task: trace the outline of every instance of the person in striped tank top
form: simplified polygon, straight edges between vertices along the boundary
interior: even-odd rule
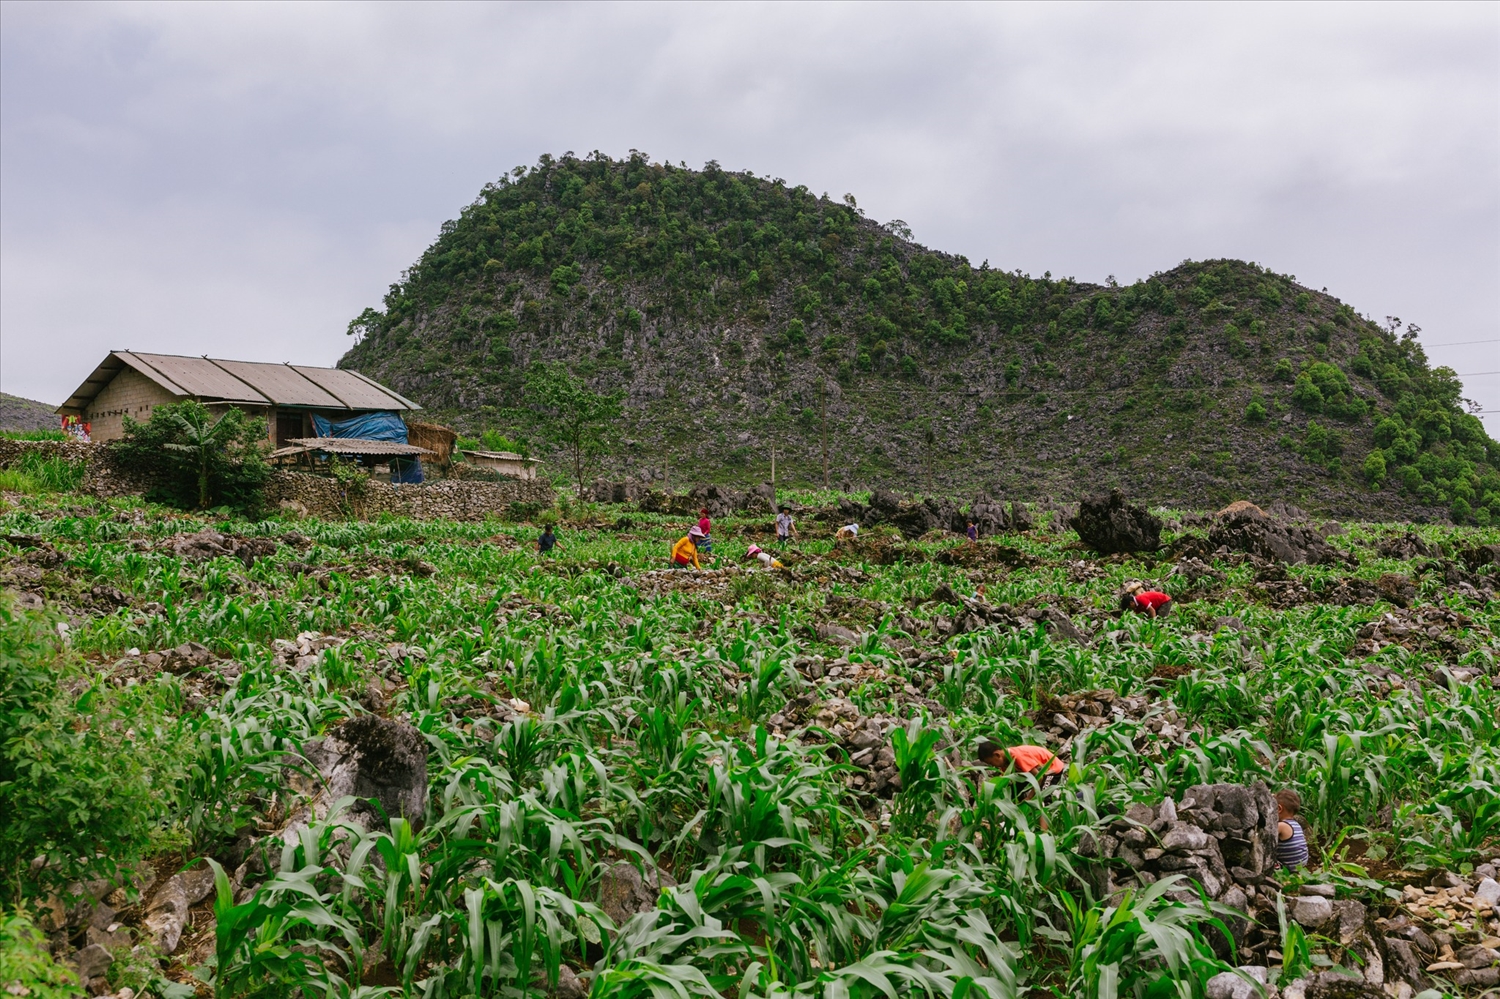
[[[1275,797],[1278,805],[1278,829],[1277,858],[1283,869],[1290,869],[1307,864],[1309,857],[1309,849],[1300,818],[1301,798],[1295,790],[1285,789],[1276,793]]]

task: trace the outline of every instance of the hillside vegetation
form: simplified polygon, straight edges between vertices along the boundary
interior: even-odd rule
[[[523,388],[529,365],[562,359],[600,391],[623,390],[626,409],[609,473],[659,478],[673,465],[694,481],[746,482],[766,479],[774,446],[783,479],[820,482],[825,448],[831,481],[918,491],[988,490],[1033,499],[1069,497],[1115,484],[1151,500],[1210,505],[1245,495],[1349,515],[1500,517],[1500,448],[1461,406],[1461,385],[1449,368],[1430,369],[1412,326],[1374,324],[1337,299],[1253,264],[1230,260],[1191,262],[1125,287],[1003,271],[919,246],[902,223],[873,223],[855,204],[709,163],[702,171],[655,163],[636,152],[627,159],[546,157],[487,186],[390,290],[381,309],[368,309],[349,325],[356,342],[341,363],[387,382],[467,430],[497,429],[526,436],[538,421]]]
[[[52,406],[43,403],[6,393],[0,393],[0,431],[31,431],[56,429],[59,425],[59,418]]]

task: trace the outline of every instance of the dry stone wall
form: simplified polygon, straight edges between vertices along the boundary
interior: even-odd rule
[[[509,512],[512,504],[552,505],[555,494],[549,482],[517,480],[498,482],[447,479],[414,484],[394,485],[372,479],[363,481],[358,489],[351,489],[334,479],[288,471],[276,471],[264,488],[268,505],[324,518],[369,517],[385,513],[419,519],[479,520]]]
[[[82,493],[103,498],[144,494],[152,483],[139,475],[126,471],[115,462],[109,448],[100,442],[87,442],[72,440],[52,440],[32,441],[0,439],[0,470],[17,465],[28,455],[36,454],[45,459],[58,458],[87,465],[81,488]]]

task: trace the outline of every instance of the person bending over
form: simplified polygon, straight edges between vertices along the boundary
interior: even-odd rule
[[[1152,618],[1160,617],[1170,611],[1173,599],[1165,592],[1141,589],[1128,591],[1121,596],[1119,605],[1122,612],[1132,612],[1144,614]]]
[[[695,525],[689,530],[688,534],[675,543],[671,552],[671,559],[674,566],[691,566],[701,570],[702,566],[699,560],[697,545],[702,536],[699,528]]]
[[[783,564],[759,546],[752,544],[749,548],[745,557],[747,559],[753,558],[758,560],[761,564],[767,568],[784,568]]]
[[[1041,788],[1045,789],[1061,783],[1065,767],[1062,761],[1050,750],[1044,747],[1032,745],[1020,745],[1006,748],[985,740],[978,747],[978,758],[981,763],[1008,772],[1013,771],[1031,774],[1037,777]]]

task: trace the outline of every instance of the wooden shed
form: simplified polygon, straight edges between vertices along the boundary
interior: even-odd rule
[[[89,424],[92,440],[105,441],[122,437],[124,416],[140,421],[148,419],[156,406],[195,399],[217,412],[233,407],[266,419],[270,441],[279,448],[293,440],[317,435],[311,419],[314,413],[338,422],[360,413],[391,411],[403,414],[422,407],[354,370],[143,353],[131,351],[112,351],[58,410],[59,414],[77,416]]]

